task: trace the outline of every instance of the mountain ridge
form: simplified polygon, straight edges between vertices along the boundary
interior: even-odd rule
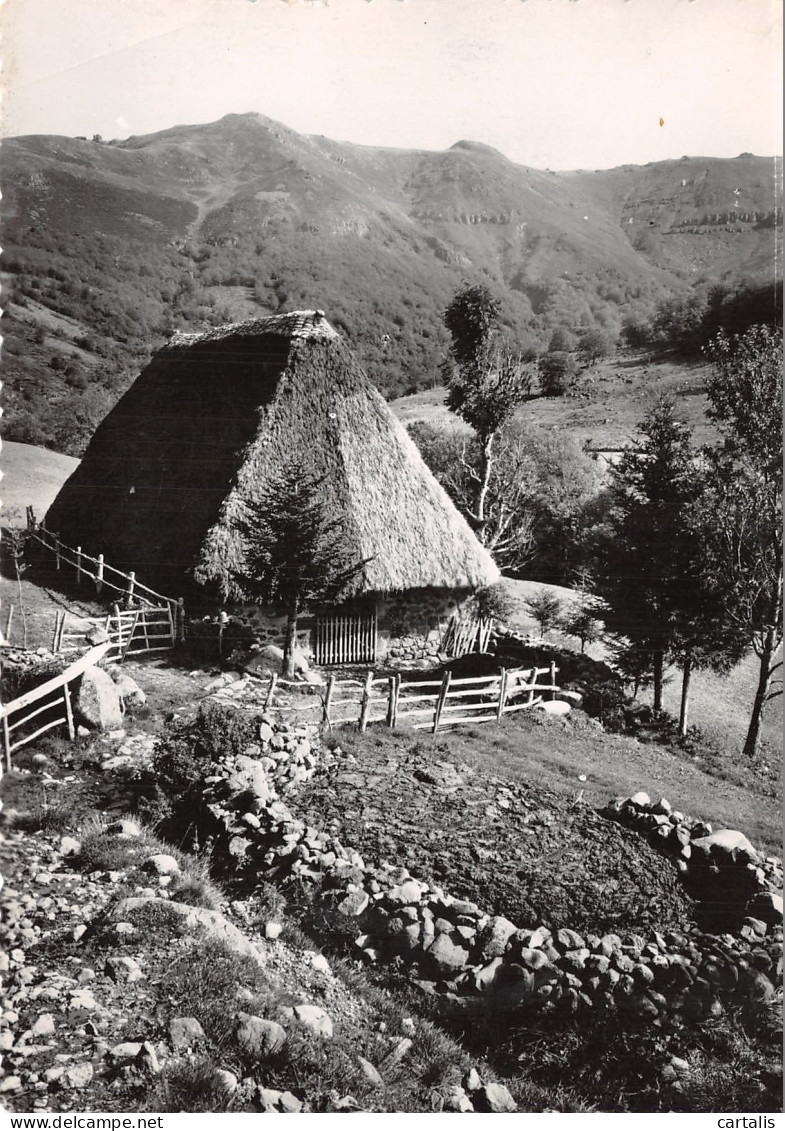
[[[348,336],[376,384],[387,395],[401,395],[438,382],[438,366],[448,343],[441,316],[454,291],[467,282],[481,282],[501,296],[503,323],[523,348],[544,349],[554,328],[601,327],[616,337],[626,319],[646,319],[664,298],[702,287],[771,280],[781,212],[777,189],[781,161],[745,155],[734,158],[688,158],[606,170],[555,173],[517,164],[485,143],[462,139],[443,151],[375,147],[301,134],[260,114],[236,114],[198,126],[182,126],[112,142],[43,135],[6,139],[3,146],[6,313],[7,427],[12,438],[78,452],[90,433],[155,349],[176,329],[199,330],[222,321],[304,307],[321,309]],[[72,417],[73,438],[47,418],[65,412]]]

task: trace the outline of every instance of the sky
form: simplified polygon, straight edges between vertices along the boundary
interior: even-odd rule
[[[521,164],[554,169],[601,168],[696,155],[729,157],[747,151],[766,156],[782,152],[782,0],[4,0],[0,9],[4,136],[39,133],[128,138],[182,124],[211,122],[231,112],[260,112],[301,132],[364,144],[442,150],[461,138],[485,142]]]

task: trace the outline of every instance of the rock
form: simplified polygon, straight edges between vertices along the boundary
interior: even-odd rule
[[[635,806],[643,808],[648,808],[651,804],[651,798],[645,791],[640,791],[629,797],[629,802]]]
[[[294,1017],[316,1036],[328,1039],[333,1037],[333,1025],[329,1014],[319,1006],[308,1004],[294,1006]]]
[[[513,1112],[517,1110],[517,1106],[510,1092],[504,1085],[496,1083],[489,1083],[482,1086],[471,1098],[476,1111],[492,1112],[496,1113]]]
[[[146,695],[138,683],[120,669],[114,669],[111,673],[110,677],[113,681],[120,697],[125,705],[145,706],[147,699]]]
[[[237,1089],[239,1081],[235,1075],[226,1069],[214,1069],[211,1080],[214,1089],[218,1092],[227,1095],[233,1093]]]
[[[726,860],[736,863],[756,863],[759,857],[757,852],[744,834],[736,830],[723,829],[708,835],[696,838],[693,831],[693,838],[691,842],[693,853],[697,852],[707,857],[712,857],[720,861]]]
[[[584,940],[577,932],[564,928],[557,931],[556,938],[556,945],[568,951],[583,949],[586,945]]]
[[[142,1042],[121,1042],[111,1048],[106,1055],[114,1061],[133,1060],[138,1056],[142,1049]]]
[[[482,1080],[480,1075],[476,1068],[472,1067],[462,1078],[462,1087],[466,1092],[471,1093],[478,1091],[482,1086]]]
[[[488,958],[495,958],[504,954],[510,939],[515,933],[517,929],[515,925],[503,916],[494,916],[483,934],[483,955]]]
[[[267,1113],[277,1112],[279,1103],[282,1093],[278,1090],[266,1088],[259,1086],[256,1093],[257,1099],[262,1108],[262,1112]]]
[[[59,852],[64,856],[80,855],[81,850],[81,842],[77,839],[70,836],[62,836],[59,845]]]
[[[274,1055],[283,1047],[287,1036],[285,1029],[276,1022],[263,1018],[245,1013],[240,1013],[238,1026],[236,1032],[236,1039],[242,1051],[248,1056],[258,1061]]]
[[[469,951],[462,947],[455,944],[447,933],[441,933],[436,936],[427,953],[441,968],[451,971],[459,970],[467,965],[469,958]]]
[[[443,1096],[444,1104],[444,1110],[450,1112],[468,1113],[474,1111],[473,1105],[464,1088],[459,1085],[453,1085],[447,1089]]]
[[[366,910],[369,904],[369,895],[364,891],[363,890],[348,893],[342,901],[338,904],[337,908],[338,912],[346,916],[358,916]]]
[[[426,889],[425,885],[413,879],[408,879],[402,883],[391,888],[386,894],[386,899],[389,905],[394,906],[402,906],[412,904],[419,903]]]
[[[147,873],[156,874],[160,876],[169,876],[179,874],[180,867],[177,861],[173,856],[166,854],[156,854],[145,859],[141,865],[141,869]]]
[[[85,989],[75,993],[70,997],[69,1004],[69,1020],[79,1020],[84,1018],[84,1015],[95,1012],[99,1010],[99,1005],[91,991]]]
[[[85,636],[86,642],[92,646],[95,646],[109,641],[109,636],[105,629],[99,626],[94,626],[89,630]]]
[[[563,717],[571,713],[572,708],[569,703],[559,699],[555,699],[548,701],[542,701],[536,704],[535,708],[550,716],[557,717]]]
[[[311,958],[310,963],[313,968],[318,971],[329,975],[331,973],[331,969],[328,959],[322,954],[315,953]]]
[[[278,939],[283,929],[283,923],[272,921],[268,921],[265,925],[265,938],[272,940]]]
[[[75,714],[83,724],[94,730],[106,731],[121,727],[123,718],[121,699],[115,684],[107,673],[96,667],[91,667],[84,672],[78,683],[73,705]]]
[[[249,956],[261,966],[265,965],[264,957],[250,941],[219,912],[200,907],[194,907],[155,897],[130,897],[120,901],[110,912],[111,916],[117,920],[134,919],[134,913],[142,909],[159,909],[161,913],[170,917],[170,921],[179,921],[179,925],[183,932],[200,931],[215,938],[235,953]]]
[[[141,829],[139,824],[135,820],[129,819],[119,819],[108,825],[106,829],[107,834],[125,838],[138,838],[141,834]]]
[[[5,1076],[0,1082],[0,1093],[7,1093],[21,1090],[22,1084],[21,1078],[15,1075],[11,1075],[9,1076]]]
[[[187,1048],[204,1039],[205,1035],[203,1028],[197,1019],[192,1017],[183,1017],[181,1018],[174,1018],[170,1021],[169,1028],[170,1039],[173,1049]]]
[[[105,971],[112,980],[117,983],[125,982],[132,983],[139,981],[144,977],[143,972],[135,959],[129,956],[109,957],[105,964]]]
[[[748,915],[762,921],[768,926],[775,926],[782,923],[783,917],[783,899],[782,895],[769,891],[763,891],[755,894],[747,904],[746,911]]]
[[[62,1078],[65,1083],[70,1087],[74,1089],[81,1089],[86,1087],[92,1082],[93,1076],[93,1066],[88,1062],[83,1062],[66,1068]]]
[[[53,1015],[49,1013],[44,1013],[39,1016],[31,1028],[31,1033],[35,1036],[52,1036],[55,1032],[55,1023]]]
[[[284,1113],[297,1113],[302,1111],[303,1103],[294,1094],[289,1091],[285,1091],[280,1094],[278,1105],[278,1109]]]
[[[495,984],[500,968],[504,965],[503,956],[497,956],[475,973],[474,981],[476,989],[481,992],[488,990]]]
[[[374,1065],[364,1057],[358,1055],[357,1059],[361,1072],[365,1078],[372,1086],[381,1088],[384,1087],[384,1082],[380,1074]]]

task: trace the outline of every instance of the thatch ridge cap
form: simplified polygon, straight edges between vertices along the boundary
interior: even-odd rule
[[[229,323],[198,332],[176,331],[167,344],[168,349],[188,348],[198,344],[224,341],[233,339],[263,336],[274,336],[290,339],[340,339],[340,335],[326,318],[323,311],[314,309],[294,311]]]

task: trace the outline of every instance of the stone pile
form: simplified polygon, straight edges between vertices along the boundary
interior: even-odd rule
[[[651,1023],[676,1015],[699,1019],[723,1012],[723,1002],[735,997],[771,1001],[782,976],[781,923],[773,914],[745,919],[739,934],[712,935],[695,932],[636,935],[581,935],[567,928],[553,932],[544,926],[522,929],[500,915],[489,915],[473,902],[459,899],[391,864],[367,865],[358,852],[296,817],[282,799],[334,757],[316,742],[314,728],[290,726],[266,715],[259,727],[259,740],[240,754],[222,759],[205,780],[204,801],[215,850],[239,871],[279,882],[292,878],[311,886],[323,909],[370,963],[402,956],[415,971],[423,988],[468,1007],[576,1012],[597,1009],[619,1009]]]
[[[725,829],[714,831],[709,823],[693,819],[673,808],[667,799],[653,800],[643,791],[626,798],[617,798],[602,811],[603,815],[643,834],[655,849],[673,858],[686,884],[709,910],[715,905],[726,913],[730,908],[737,913],[745,911],[772,926],[782,922],[783,908],[783,871],[781,858],[760,854],[740,831]]]

